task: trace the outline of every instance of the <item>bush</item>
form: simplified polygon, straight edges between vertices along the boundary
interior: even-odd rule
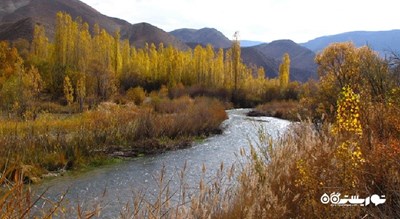
[[[300,105],[298,101],[274,101],[272,102],[271,102],[260,105],[259,104],[253,112],[253,113],[265,116],[269,116],[279,118],[285,119],[293,121],[298,121],[299,117],[298,113],[300,109]]]
[[[347,89],[344,89],[338,101],[338,108],[334,124],[320,124],[318,128],[312,123],[305,121],[293,125],[287,135],[277,142],[271,143],[265,135],[260,138],[262,144],[252,147],[252,153],[249,157],[249,163],[242,171],[240,178],[240,185],[234,194],[234,201],[226,203],[230,210],[215,213],[217,218],[244,218],[248,217],[271,218],[334,218],[351,218],[364,217],[368,215],[379,218],[398,218],[400,214],[400,156],[399,125],[398,115],[400,107],[392,104],[369,103],[368,115],[363,115],[366,111],[358,111],[359,97]],[[380,206],[352,207],[338,207],[322,204],[320,198],[325,193],[330,194],[337,191],[343,195],[358,195],[363,198],[376,194],[386,195],[386,202]],[[254,153],[259,150],[263,153]]]
[[[158,101],[154,101],[154,108],[156,112],[163,113],[177,113],[185,111],[189,106],[193,104],[193,99],[187,96],[186,96],[179,97],[181,98],[171,100],[167,99],[159,99]]]
[[[146,97],[146,93],[142,87],[137,87],[133,88],[130,88],[126,93],[126,98],[131,101],[132,101],[137,105],[141,105],[145,99]]]
[[[155,111],[152,107],[148,106],[140,108],[130,105],[119,105],[109,102],[102,102],[95,111],[88,111],[81,114],[67,115],[42,114],[36,121],[15,121],[5,120],[0,123],[0,168],[4,168],[7,163],[19,165],[32,165],[44,171],[54,171],[67,168],[75,168],[87,164],[101,152],[105,152],[109,149],[117,146],[126,148],[138,146],[137,141],[157,139],[181,139],[185,141],[196,136],[208,135],[217,132],[221,123],[226,119],[226,114],[223,106],[219,101],[206,98],[201,98],[193,100],[188,97],[183,97],[176,100],[164,100],[160,107],[159,111]],[[148,151],[154,151],[154,148],[147,148]],[[154,145],[158,148],[164,145]],[[157,148],[156,152],[164,149]],[[167,145],[170,149],[175,148]]]

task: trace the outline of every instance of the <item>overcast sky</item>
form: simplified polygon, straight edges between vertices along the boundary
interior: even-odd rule
[[[359,30],[383,30],[400,29],[400,15],[398,11],[400,3],[398,0],[283,0],[248,0],[244,1],[232,0],[81,0],[106,15],[121,18],[131,23],[148,22],[166,31],[182,28],[195,28],[212,27],[218,29],[229,38],[232,38],[235,31],[239,31],[241,39],[268,42],[279,39],[291,39],[299,43],[321,36]]]

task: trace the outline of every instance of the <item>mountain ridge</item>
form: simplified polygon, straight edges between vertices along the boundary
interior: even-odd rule
[[[264,43],[254,47],[264,55],[264,56],[274,60],[276,64],[273,66],[269,66],[275,71],[269,75],[278,76],[279,66],[285,53],[289,54],[291,62],[290,68],[291,72],[290,74],[291,80],[294,80],[304,82],[311,78],[317,79],[317,66],[314,62],[315,54],[314,52],[296,43],[291,40],[278,40],[268,43]]]
[[[33,34],[33,29],[35,24],[43,25],[49,38],[52,39],[55,33],[56,13],[60,11],[70,14],[73,19],[81,17],[83,21],[88,23],[91,28],[97,23],[102,28],[111,34],[119,29],[121,32],[121,39],[129,38],[130,42],[137,47],[145,46],[141,39],[146,38],[149,44],[152,43],[158,44],[161,42],[167,45],[172,45],[181,49],[189,48],[182,42],[161,29],[150,24],[146,25],[141,24],[137,25],[131,24],[123,19],[109,17],[102,14],[90,6],[78,0],[70,0],[66,1],[60,0],[31,0],[20,5],[20,7],[12,10],[5,10],[9,3],[1,2],[0,7],[2,12],[2,17],[0,23],[0,27],[4,27],[0,31],[0,39],[13,40],[23,37],[31,41]],[[21,25],[22,21],[24,29],[19,28],[20,32],[11,30],[17,30]],[[140,40],[134,40],[131,36],[134,36]]]
[[[55,28],[55,16],[58,11],[67,12],[74,19],[79,16],[93,28],[95,23],[111,34],[119,29],[121,34],[121,39],[128,39],[133,46],[144,47],[146,43],[158,45],[162,43],[166,46],[172,46],[184,50],[200,45],[211,44],[215,49],[231,47],[232,41],[215,28],[205,28],[197,29],[183,28],[168,32],[148,23],[142,23],[132,24],[122,19],[105,16],[92,7],[78,0],[1,0],[0,5],[0,40],[15,40],[19,38],[25,38],[31,41],[35,24],[40,24],[44,26],[47,34],[50,39],[54,36]],[[253,64],[264,67],[267,77],[276,77],[283,54],[289,53],[291,60],[291,80],[305,81],[311,78],[317,78],[316,73],[317,66],[314,62],[315,54],[333,42],[353,41],[357,47],[367,44],[382,54],[386,54],[389,50],[400,51],[400,29],[386,31],[356,31],[316,38],[305,43],[298,44],[290,40],[278,40],[267,43],[263,43],[256,41],[243,41],[242,58],[245,64]]]
[[[377,51],[382,55],[395,51],[400,52],[400,41],[397,39],[400,39],[400,29],[392,29],[394,30],[372,31],[355,31],[347,32],[331,35],[319,37],[300,44],[306,47],[315,52],[320,52],[331,43],[351,41],[358,47],[366,45]]]
[[[289,53],[291,60],[291,79],[294,80],[304,82],[311,78],[316,79],[317,77],[317,66],[314,62],[315,54],[314,52],[290,40],[277,40],[270,43],[265,43],[242,47],[242,52],[241,54],[243,62],[248,65],[255,65],[264,68],[267,77],[270,78],[277,77],[279,73],[279,66],[284,53]],[[171,33],[183,41],[193,49],[196,45],[204,46],[208,44],[212,45],[215,49],[222,48],[229,48],[232,44],[230,40],[220,32],[216,33],[216,29],[211,28],[193,29],[184,28],[172,31]],[[220,42],[226,42],[225,46],[221,46]]]
[[[210,44],[215,48],[227,48],[231,46],[232,42],[224,35],[221,32],[214,28],[210,28],[204,27],[206,28],[196,29],[184,28],[175,30],[170,32],[169,33],[186,43],[193,44],[198,44],[205,45]]]

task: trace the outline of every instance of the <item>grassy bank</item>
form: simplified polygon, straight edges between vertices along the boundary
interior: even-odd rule
[[[31,121],[21,121],[3,120],[0,124],[0,168],[5,169],[13,168],[23,172],[26,180],[38,181],[41,175],[51,171],[74,169],[91,164],[97,164],[106,157],[110,155],[115,157],[134,156],[165,151],[189,146],[191,141],[196,137],[208,135],[219,132],[219,124],[227,118],[223,105],[216,100],[205,98],[192,99],[187,97],[182,97],[175,100],[166,99],[138,107],[132,104],[120,105],[109,103],[100,104],[97,109],[79,114],[64,115],[44,114],[40,115],[38,119]],[[11,178],[15,171],[11,171],[7,177]]]
[[[266,116],[279,118],[288,120],[293,121],[298,121],[299,119],[299,115],[301,108],[299,101],[289,100],[282,100],[280,101],[275,101],[269,102],[262,104],[259,105],[247,114],[249,116],[257,117],[258,116]]]
[[[183,198],[177,205],[172,206],[168,204],[169,197],[168,189],[164,189],[162,193],[154,203],[142,206],[139,211],[128,213],[126,217],[175,218],[297,218],[400,218],[400,168],[399,155],[400,121],[396,116],[400,111],[399,106],[377,104],[368,109],[368,121],[360,120],[364,127],[361,132],[354,130],[341,130],[339,123],[326,123],[318,126],[307,120],[292,125],[286,135],[274,142],[270,141],[270,137],[262,132],[258,133],[260,142],[250,144],[251,153],[246,156],[246,161],[240,165],[238,178],[231,178],[235,175],[233,169],[221,166],[220,170],[210,182],[200,181],[198,194],[190,197],[190,203]],[[365,206],[334,206],[322,203],[321,198],[324,193],[329,195],[333,193],[340,193],[343,200],[345,195],[352,196],[358,196],[362,199],[375,195],[385,195],[386,202],[376,206],[372,204]],[[185,187],[177,192],[185,195]],[[238,184],[232,183],[238,179]]]

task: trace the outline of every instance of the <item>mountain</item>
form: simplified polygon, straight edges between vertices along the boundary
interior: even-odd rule
[[[183,28],[185,29],[178,29],[171,32],[169,33],[186,43],[193,44],[198,44],[205,45],[210,44],[215,48],[227,48],[231,46],[231,41],[219,31],[213,28],[191,29]]]
[[[392,52],[390,51],[400,52],[400,30],[390,30],[388,31],[362,31],[348,32],[340,34],[328,36],[325,36],[314,39],[300,45],[304,46],[315,52],[319,52],[321,51],[330,44],[336,42],[341,42],[352,41],[356,46],[360,46],[369,45],[373,49],[382,55]]]
[[[30,0],[4,0],[0,1],[0,20],[1,20],[3,16],[13,12],[17,9],[26,5],[29,4]]]
[[[159,28],[147,23],[130,24],[126,21],[116,18],[109,17],[102,14],[88,5],[77,0],[0,0],[0,40],[14,40],[20,38],[32,39],[33,30],[35,24],[40,24],[45,26],[48,37],[52,39],[55,33],[55,17],[57,12],[61,11],[69,13],[73,18],[80,17],[91,26],[97,23],[102,28],[106,29],[110,34],[119,28],[121,35],[121,39],[129,39],[130,43],[138,47],[143,47],[146,42],[157,44],[162,43],[166,46],[170,45],[183,50],[199,44],[205,45],[210,44],[216,48],[229,48],[232,42],[218,30],[211,28],[203,28],[198,30],[190,29],[180,29],[168,33]],[[315,76],[316,66],[313,61],[315,54],[311,51],[289,40],[281,40],[255,46],[242,48],[242,59],[247,65],[254,64],[265,68],[267,76],[271,78],[277,76],[280,62],[282,57],[285,52],[289,53],[292,61],[291,66],[291,76],[292,80],[305,81],[309,78]],[[247,43],[243,41],[243,46]]]
[[[6,0],[2,0],[0,4],[0,14],[1,18],[0,25],[0,40],[14,40],[20,37],[30,40],[32,37],[32,31],[35,24],[40,24],[45,26],[47,35],[52,39],[55,33],[55,21],[56,13],[60,11],[66,12],[72,16],[72,18],[80,17],[92,27],[96,23],[110,33],[114,32],[119,28],[121,32],[121,38],[125,39],[129,38],[134,45],[142,46],[144,38],[149,43],[154,43],[158,44],[162,42],[166,45],[173,45],[181,49],[188,48],[184,43],[164,31],[149,24],[143,24],[132,25],[126,21],[119,19],[106,16],[102,14],[88,5],[78,0],[20,0],[14,1]]]
[[[15,40],[19,38],[31,39],[32,38],[32,34],[34,30],[35,21],[31,18],[25,18],[13,23],[4,23],[0,24],[0,40],[11,40],[11,41]]]
[[[258,41],[244,40],[240,40],[240,43],[241,47],[250,47],[259,45],[265,43],[265,42]]]
[[[34,23],[38,23],[44,25],[47,33],[50,38],[54,36],[56,12],[60,11],[67,12],[73,17],[71,18],[81,17],[83,21],[87,22],[92,27],[96,22],[103,28],[112,33],[118,28],[122,29],[123,25],[129,25],[129,23],[121,20],[117,20],[103,15],[91,7],[77,0],[70,0],[66,1],[60,0],[30,0],[29,3],[18,8],[12,12],[4,15],[1,21],[3,23],[7,23],[11,25],[24,19],[30,18]],[[27,36],[28,39],[32,36]]]
[[[144,47],[145,43],[152,42],[157,46],[161,43],[163,43],[165,47],[171,45],[175,47],[183,50],[189,47],[180,40],[172,35],[164,31],[159,28],[147,23],[140,23],[129,26],[121,31],[121,38],[125,39],[129,39],[130,43],[138,47]]]
[[[302,46],[301,46],[290,40],[278,40],[267,44],[267,43],[252,47],[249,47],[255,49],[261,53],[261,54],[271,60],[274,60],[274,62],[270,61],[266,62],[265,65],[260,65],[267,69],[273,69],[273,72],[269,72],[266,69],[267,76],[272,77],[278,75],[278,71],[282,58],[285,53],[289,54],[291,62],[291,71],[290,76],[292,80],[302,81],[302,82],[306,81],[310,78],[317,78],[317,66],[314,61],[315,56],[314,52]],[[243,60],[247,60],[249,58],[243,58]],[[246,56],[245,52],[242,56]],[[248,60],[251,62],[251,59]]]
[[[242,48],[241,49],[241,57],[243,62],[247,65],[255,65],[259,67],[263,67],[266,75],[269,78],[273,78],[278,76],[278,72],[279,64],[280,64],[276,59],[269,57],[265,56],[257,47],[244,47]]]
[[[291,79],[304,82],[311,78],[317,78],[317,67],[314,62],[315,54],[314,52],[302,46],[301,46],[290,40],[278,40],[268,44],[254,41],[241,41],[242,51],[241,56],[244,63],[248,65],[252,64],[257,66],[264,67],[267,77],[272,78],[278,76],[279,66],[284,53],[289,53],[291,60]],[[204,28],[199,30],[193,29],[181,29],[175,30],[170,33],[183,41],[193,49],[196,45],[204,45],[211,44],[215,48],[229,48],[231,45],[231,41],[220,32],[211,28]]]

